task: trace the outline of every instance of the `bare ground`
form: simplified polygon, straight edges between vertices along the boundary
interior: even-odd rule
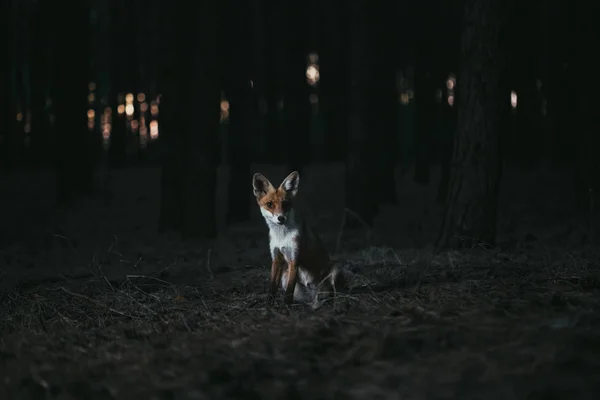
[[[336,216],[313,217],[321,233],[350,276],[350,291],[314,310],[305,305],[267,309],[265,302],[268,256],[265,228],[257,221],[227,231],[218,241],[208,243],[186,242],[170,236],[157,237],[147,219],[155,221],[157,198],[151,193],[125,193],[124,185],[107,183],[113,189],[71,211],[51,212],[42,199],[5,203],[2,218],[10,223],[0,237],[0,274],[2,311],[0,315],[0,399],[215,399],[220,398],[363,399],[595,399],[600,391],[600,276],[598,247],[589,240],[582,244],[572,228],[540,241],[544,233],[533,232],[510,247],[482,248],[434,254],[428,246],[409,246],[406,237],[389,238],[384,220],[378,237],[367,243],[362,232],[340,234]],[[46,177],[14,194],[20,199],[48,189]],[[156,189],[156,179],[145,174],[144,188]],[[23,176],[4,179],[8,189]]]

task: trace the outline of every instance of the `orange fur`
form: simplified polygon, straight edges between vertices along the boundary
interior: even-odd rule
[[[269,228],[269,239],[272,261],[269,290],[270,299],[275,296],[280,283],[285,292],[284,302],[289,305],[294,299],[300,300],[307,291],[314,291],[314,298],[316,302],[320,286],[324,286],[329,291],[336,293],[343,283],[343,278],[337,268],[333,267],[327,251],[319,236],[304,223],[298,220],[293,205],[294,198],[298,190],[299,176],[298,172],[292,172],[277,189],[262,174],[255,174],[253,180],[253,189],[262,214]],[[284,270],[287,263],[287,271]]]

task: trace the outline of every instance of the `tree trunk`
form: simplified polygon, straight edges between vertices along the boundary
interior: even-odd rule
[[[93,186],[93,163],[90,156],[91,135],[87,127],[87,100],[89,73],[89,66],[87,54],[89,50],[89,10],[87,1],[77,0],[63,1],[53,8],[56,52],[55,52],[53,97],[55,106],[56,124],[56,161],[59,204],[68,205],[77,194],[91,193]],[[66,14],[70,16],[67,20],[61,17]]]
[[[325,125],[327,154],[328,161],[335,162],[344,162],[346,157],[346,141],[349,121],[347,109],[349,101],[345,95],[346,83],[349,77],[349,68],[343,55],[348,54],[348,39],[344,32],[349,30],[348,26],[350,22],[347,17],[348,11],[346,3],[340,0],[326,2],[319,6],[323,13],[323,19],[320,24],[323,30],[321,40],[324,49],[323,54],[319,54],[320,74],[321,78],[319,84],[319,109]]]
[[[0,93],[5,94],[0,97],[0,166],[3,166],[8,157],[8,150],[7,143],[9,137],[12,133],[14,118],[14,107],[12,93],[10,86],[10,79],[11,63],[13,59],[10,42],[13,36],[13,27],[11,19],[12,14],[9,2],[5,1],[0,3],[0,25],[2,32],[0,36],[0,52],[5,55],[0,61]]]
[[[594,212],[598,202],[597,197],[600,192],[600,161],[598,155],[600,144],[599,132],[600,126],[598,120],[597,111],[600,106],[598,95],[600,85],[595,77],[600,66],[600,62],[593,57],[589,57],[590,50],[597,43],[598,35],[596,26],[597,22],[592,7],[579,5],[571,10],[573,17],[570,21],[575,22],[573,27],[577,34],[572,62],[573,66],[572,85],[576,88],[574,96],[575,110],[575,128],[571,134],[565,132],[561,134],[575,137],[576,149],[576,156],[574,186],[578,208],[588,213]]]
[[[165,154],[162,171],[162,194],[159,226],[162,231],[172,230],[178,232],[185,238],[214,238],[217,234],[215,213],[216,175],[218,148],[219,107],[220,101],[219,44],[216,38],[220,38],[218,11],[218,3],[210,2],[183,3],[174,0],[168,6],[168,17],[176,28],[176,36],[162,44],[174,47],[173,54],[164,61],[170,65],[165,72],[161,102],[161,138],[165,139]]]
[[[50,137],[50,123],[48,109],[46,103],[49,85],[49,60],[50,42],[48,32],[51,22],[48,18],[52,5],[49,1],[42,0],[38,2],[37,8],[34,15],[34,28],[32,50],[32,56],[33,60],[32,67],[32,134],[31,151],[33,160],[35,164],[45,164],[49,159],[48,149],[51,144]]]
[[[369,24],[364,15],[364,2],[360,0],[353,0],[350,5],[351,9],[349,13],[350,22],[349,26],[350,36],[350,57],[349,108],[348,149],[346,159],[345,200],[346,207],[358,215],[365,223],[371,227],[378,212],[378,201],[377,196],[373,194],[373,187],[379,168],[376,158],[377,154],[373,140],[369,140],[368,127],[368,99],[371,75],[368,36],[368,28]],[[353,218],[348,220],[348,227],[361,227],[360,223]]]
[[[467,0],[465,15],[465,24],[461,41],[462,63],[457,80],[458,88],[458,131],[455,141],[449,191],[444,218],[436,244],[438,248],[470,246],[480,243],[494,244],[496,233],[496,220],[501,164],[499,149],[499,106],[504,97],[499,90],[501,68],[498,62],[499,56],[500,0]]]
[[[231,42],[226,44],[227,48],[234,49],[227,60],[228,82],[226,91],[230,104],[229,131],[228,142],[230,177],[228,188],[228,197],[227,224],[249,221],[252,192],[249,188],[252,177],[250,165],[253,160],[252,142],[258,138],[259,112],[256,91],[254,86],[256,63],[253,58],[257,56],[254,51],[256,38],[253,34],[255,30],[255,21],[246,17],[254,14],[254,3],[247,3],[245,9],[239,10],[228,20]]]
[[[126,117],[125,113],[119,114],[118,111],[119,100],[124,103],[119,97],[124,95],[125,85],[124,79],[125,67],[124,69],[126,47],[122,44],[127,34],[125,23],[125,16],[124,7],[131,7],[131,4],[124,5],[120,0],[109,0],[110,13],[111,19],[111,32],[109,36],[111,43],[111,61],[112,65],[111,74],[111,86],[109,102],[112,108],[112,123],[110,140],[108,152],[111,167],[121,167],[126,164],[127,156],[127,138]]]
[[[285,9],[286,15],[286,27],[284,47],[286,56],[284,66],[284,95],[285,101],[284,110],[284,121],[286,141],[285,146],[286,161],[288,161],[290,170],[296,170],[302,173],[302,168],[310,162],[310,126],[311,106],[309,102],[309,87],[307,83],[305,74],[309,49],[307,45],[307,40],[309,34],[307,8],[305,4],[300,2],[288,2]]]

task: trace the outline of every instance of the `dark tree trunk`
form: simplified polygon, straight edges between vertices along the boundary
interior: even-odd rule
[[[8,153],[7,142],[12,130],[14,118],[14,108],[10,80],[11,63],[13,59],[12,56],[10,41],[13,37],[12,32],[13,27],[11,19],[12,12],[8,1],[4,1],[0,3],[0,54],[5,54],[0,60],[0,93],[5,94],[0,97],[0,167],[6,162]]]
[[[49,29],[51,22],[48,18],[49,13],[51,13],[51,2],[42,0],[38,2],[37,8],[34,17],[34,28],[32,50],[32,133],[31,152],[34,163],[44,163],[49,160],[49,156],[48,149],[51,143],[50,138],[50,122],[46,104],[49,81],[49,49],[50,51]]]
[[[421,43],[417,51],[417,63],[415,73],[415,92],[416,114],[417,125],[416,128],[416,152],[414,181],[422,185],[428,185],[430,181],[430,159],[433,123],[432,117],[435,113],[435,84],[432,69],[432,58],[424,47],[431,48],[431,43]]]
[[[286,62],[286,41],[287,27],[286,23],[287,3],[274,0],[263,0],[264,24],[265,57],[267,61],[265,67],[267,71],[264,87],[264,103],[260,107],[264,107],[265,137],[265,156],[263,162],[277,164],[287,161],[288,157],[282,153],[285,144],[283,126],[284,111],[287,106],[287,100],[284,96],[284,85]],[[281,110],[280,104],[284,104]]]
[[[254,19],[248,19],[248,15],[255,15],[253,3],[245,3],[246,7],[237,10],[229,20],[228,33],[229,42],[225,46],[231,50],[227,59],[227,93],[230,104],[230,111],[228,137],[230,177],[228,188],[228,199],[227,224],[233,224],[249,220],[252,191],[248,189],[252,178],[250,166],[253,158],[252,149],[253,140],[257,140],[259,127],[259,114],[258,103],[254,86],[255,70],[254,53],[256,38],[253,34],[255,30],[255,23]]]
[[[220,90],[219,33],[218,3],[210,2],[182,3],[177,0],[168,4],[165,17],[176,27],[176,35],[163,43],[167,46],[174,46],[173,52],[166,63],[174,64],[164,71],[161,104],[161,120],[165,149],[162,172],[162,194],[159,226],[162,231],[172,230],[180,233],[185,238],[214,238],[217,234],[215,213],[216,173],[218,154],[218,141]]]
[[[390,4],[384,3],[375,7],[371,6],[371,15],[375,23],[370,24],[370,57],[372,61],[372,78],[368,100],[369,106],[369,138],[373,141],[376,160],[375,166],[377,173],[373,182],[379,204],[394,205],[396,201],[395,161],[397,157],[396,142],[398,123],[397,107],[398,99],[396,84],[396,69],[395,50],[398,46],[395,40],[398,36],[389,32],[388,27],[395,25],[395,14],[390,11]]]
[[[319,109],[325,125],[326,137],[327,157],[329,161],[344,162],[346,157],[346,141],[349,120],[347,111],[348,103],[345,93],[349,69],[344,57],[348,52],[348,40],[345,32],[349,30],[348,10],[344,1],[336,0],[320,4],[319,8],[323,11],[323,18],[320,24],[323,30],[321,40],[324,49],[323,54],[319,54],[320,72],[320,86]]]
[[[289,164],[290,171],[295,170],[301,173],[304,166],[310,162],[310,126],[311,106],[309,102],[309,87],[307,83],[305,73],[307,65],[307,58],[309,51],[307,40],[309,34],[307,8],[303,2],[288,2],[286,10],[286,29],[284,47],[286,54],[284,68],[284,121],[286,141],[284,153]]]
[[[113,110],[112,117],[112,123],[109,147],[109,160],[112,167],[121,167],[125,165],[127,156],[127,140],[126,117],[125,113],[121,114],[117,112],[119,103],[118,99],[119,95],[123,95],[125,88],[124,75],[126,68],[124,67],[126,46],[123,45],[123,41],[127,34],[125,22],[125,16],[124,7],[131,7],[131,4],[124,4],[119,0],[110,0],[111,32],[110,36],[111,46],[111,60],[112,64],[111,77],[111,86],[109,102]]]
[[[498,63],[499,56],[500,0],[467,0],[465,12],[465,24],[461,40],[462,62],[457,81],[459,98],[458,131],[455,141],[449,191],[444,218],[437,242],[437,248],[470,246],[482,242],[494,245],[496,233],[496,218],[501,167],[499,148],[499,109],[503,96],[499,90],[501,67]]]
[[[89,14],[88,1],[80,0],[70,0],[62,2],[53,8],[55,38],[55,51],[53,99],[54,99],[56,120],[55,126],[56,134],[56,161],[59,204],[68,205],[77,194],[91,193],[93,186],[93,163],[90,155],[91,135],[87,127],[87,97],[89,78],[89,66],[87,53],[89,49]],[[65,14],[70,17],[65,19]]]
[[[369,113],[367,96],[369,96],[372,76],[371,59],[368,54],[369,44],[367,38],[369,22],[365,16],[364,0],[353,0],[350,4],[349,18],[350,50],[350,79],[348,91],[349,105],[348,115],[349,121],[347,152],[346,160],[345,201],[346,207],[358,215],[367,225],[372,226],[378,211],[379,200],[373,191],[379,169],[375,142],[371,140],[368,130]],[[349,227],[360,227],[352,217],[348,222]]]
[[[570,135],[575,135],[576,151],[575,177],[574,182],[578,208],[587,212],[592,212],[597,207],[600,190],[600,161],[598,155],[600,144],[599,132],[600,126],[598,120],[597,111],[600,106],[598,95],[600,85],[595,77],[600,66],[600,62],[594,57],[589,56],[590,49],[598,43],[597,22],[596,16],[591,7],[582,5],[573,6],[571,21],[575,23],[573,27],[577,34],[574,43],[572,85],[576,88],[573,102],[576,106],[575,129],[571,128]],[[562,135],[569,135],[566,131]]]

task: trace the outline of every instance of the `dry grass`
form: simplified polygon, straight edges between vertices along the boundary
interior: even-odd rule
[[[600,392],[600,362],[596,354],[600,345],[599,280],[598,255],[589,248],[577,252],[540,248],[536,251],[507,253],[479,248],[464,252],[433,253],[427,249],[418,251],[374,247],[337,255],[350,277],[350,291],[315,311],[305,305],[265,308],[266,268],[256,266],[205,269],[205,276],[195,284],[173,283],[169,276],[170,263],[156,269],[155,273],[142,274],[134,264],[122,269],[121,278],[108,278],[96,257],[87,279],[68,279],[20,287],[2,296],[0,352],[4,398],[117,399],[315,398],[416,399],[449,398],[472,399],[587,399]]]

